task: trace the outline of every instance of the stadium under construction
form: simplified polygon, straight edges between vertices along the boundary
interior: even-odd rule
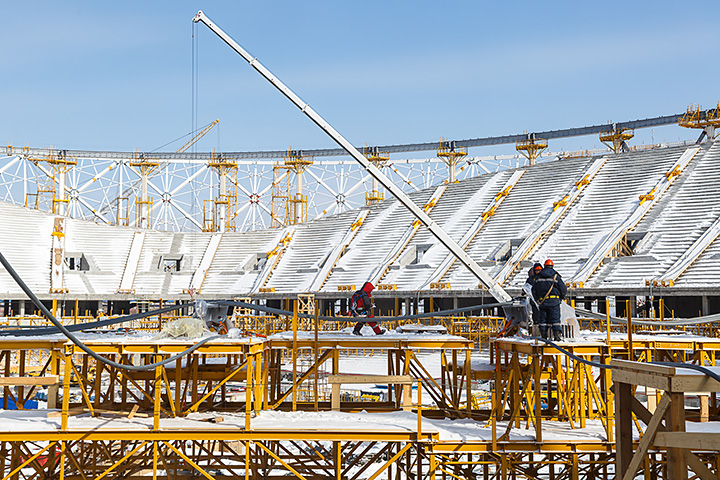
[[[716,137],[720,108],[691,107],[681,114],[622,123],[501,137],[407,145],[354,147],[278,79],[200,12],[194,21],[204,23],[340,145],[339,150],[187,153],[98,152],[2,146],[0,221],[0,373],[3,392],[0,414],[0,472],[2,479],[199,478],[403,479],[500,478],[626,478],[711,479],[720,476],[720,370],[715,366],[720,340],[720,147]],[[563,342],[535,338],[532,327],[501,337],[505,308],[519,301],[528,267],[549,257],[563,277],[576,318],[566,320]],[[347,316],[349,296],[366,281],[375,284],[373,319],[387,330],[384,335],[351,335],[354,324],[371,320]],[[696,129],[698,141],[637,147],[631,144],[634,129],[669,124]],[[546,154],[552,139],[597,133],[608,150]],[[518,157],[469,157],[468,147],[515,143]],[[390,159],[405,153],[433,150],[434,160]]]

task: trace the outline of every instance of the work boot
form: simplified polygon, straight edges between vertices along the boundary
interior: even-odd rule
[[[359,336],[363,336],[362,335],[361,331],[362,327],[358,328],[360,329],[356,328],[354,329],[352,333],[355,335]]]
[[[548,339],[547,330],[548,329],[540,329],[540,332],[541,338],[546,339]]]
[[[553,330],[553,339],[555,342],[559,342],[563,341],[563,338],[561,332],[557,330]]]

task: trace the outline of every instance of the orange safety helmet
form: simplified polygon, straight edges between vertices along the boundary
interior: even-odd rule
[[[552,260],[551,259],[547,259],[544,264],[545,267],[553,267],[554,265]]]

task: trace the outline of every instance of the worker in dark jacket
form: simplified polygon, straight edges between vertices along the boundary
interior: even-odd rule
[[[370,282],[366,282],[361,289],[356,291],[351,298],[350,312],[354,316],[372,317],[371,308],[374,307],[371,300],[370,295],[374,287]],[[367,322],[367,325],[371,327],[376,335],[381,335],[385,333],[385,330],[381,329],[375,322]],[[365,322],[357,322],[352,333],[358,335],[362,335],[361,331]]]
[[[567,288],[559,273],[553,269],[553,261],[549,259],[544,262],[544,267],[535,277],[532,293],[539,307],[539,327],[542,338],[551,338],[556,341],[562,341],[562,329],[560,321],[560,305],[567,293]]]
[[[543,265],[539,263],[535,263],[528,272],[528,277],[523,287],[523,291],[529,299],[532,311],[532,324],[536,326],[539,322],[539,309],[537,304],[532,293],[532,288],[535,282],[536,275],[538,275],[543,269]]]

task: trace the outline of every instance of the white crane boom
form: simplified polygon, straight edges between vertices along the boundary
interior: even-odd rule
[[[447,233],[359,151],[316,112],[264,66],[207,17],[203,12],[199,11],[193,19],[195,23],[202,22],[242,57],[259,73],[284,95],[352,157],[374,178],[409,210],[448,250],[486,286],[495,299],[502,302],[508,302],[512,300],[511,296],[460,247]]]

